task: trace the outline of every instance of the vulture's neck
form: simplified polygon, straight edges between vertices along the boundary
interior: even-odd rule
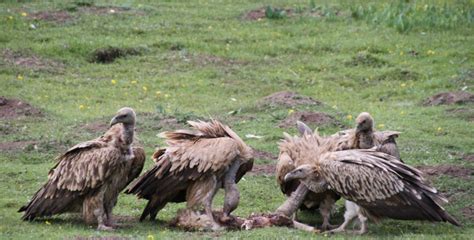
[[[123,134],[124,141],[127,146],[132,144],[133,143],[134,135],[134,124],[123,124],[124,129]]]
[[[371,127],[370,129],[357,133],[358,144],[358,148],[365,149],[372,148],[374,145],[374,137],[373,130]]]

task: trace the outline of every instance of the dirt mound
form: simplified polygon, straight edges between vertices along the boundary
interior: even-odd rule
[[[262,100],[259,101],[265,105],[282,106],[289,106],[291,107],[299,105],[322,105],[322,102],[313,99],[313,98],[306,96],[301,95],[297,93],[289,91],[280,91],[282,92],[277,92],[267,96],[261,99]]]
[[[428,106],[446,105],[455,104],[473,103],[474,101],[474,95],[468,92],[464,91],[459,91],[455,92],[445,92],[439,93],[430,97],[423,102],[423,105]]]
[[[324,125],[334,125],[341,126],[343,125],[332,116],[325,113],[319,112],[294,112],[285,119],[280,122],[278,126],[278,127],[283,128],[292,128],[296,127],[296,123],[297,121],[301,121],[307,124],[311,125],[315,125],[319,126]]]
[[[26,68],[34,70],[55,70],[65,67],[62,63],[48,59],[37,56],[33,54],[29,54],[20,52],[16,52],[10,49],[3,50],[2,56],[3,60],[8,64]]]
[[[461,166],[451,165],[439,165],[435,166],[419,166],[416,168],[423,172],[425,176],[430,177],[436,177],[442,175],[446,175],[459,178],[466,179],[470,179],[470,177],[474,174],[474,170],[470,168]]]
[[[33,149],[37,148],[38,141],[16,141],[14,142],[4,142],[0,143],[0,149],[2,152],[5,151],[16,151],[23,150],[31,148]]]
[[[109,125],[104,121],[102,121],[98,122],[88,123],[81,126],[80,128],[88,132],[93,133],[101,133],[106,131],[109,129]]]
[[[463,216],[470,220],[474,220],[474,204],[473,206],[469,206],[462,209],[461,210]]]
[[[138,13],[142,14],[142,12],[132,11],[131,10],[133,9],[125,7],[107,6],[96,6],[90,5],[88,6],[83,6],[72,9],[80,13],[85,13],[99,15],[113,14],[130,13]]]
[[[276,160],[277,158],[277,156],[275,154],[261,150],[253,148],[252,147],[253,151],[254,158],[258,159],[271,160]]]
[[[32,13],[29,15],[29,19],[36,20],[53,22],[58,23],[64,23],[70,20],[72,20],[73,16],[66,11],[62,10],[64,11],[43,11]]]
[[[14,119],[23,116],[43,116],[42,112],[38,109],[35,108],[28,103],[17,99],[8,99],[2,96],[0,96],[0,119]]]
[[[246,20],[254,21],[258,21],[265,18],[272,19],[279,19],[294,15],[293,14],[295,10],[291,9],[275,8],[268,6],[252,10],[244,14],[243,19]]]
[[[107,47],[105,48],[101,48],[97,49],[92,53],[90,57],[89,62],[102,63],[110,63],[114,62],[117,58],[121,58],[125,57],[129,55],[138,55],[142,52],[140,50],[132,48],[125,48],[111,47]]]
[[[250,172],[251,175],[274,175],[276,170],[276,165],[272,164],[263,164],[261,165],[254,165],[251,171]]]

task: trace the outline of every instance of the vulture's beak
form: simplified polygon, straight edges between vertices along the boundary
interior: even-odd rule
[[[116,116],[111,120],[110,125],[111,126],[112,126],[120,122],[118,121]]]
[[[284,181],[287,182],[293,180],[297,178],[296,174],[292,171],[292,172],[287,173],[284,178]]]

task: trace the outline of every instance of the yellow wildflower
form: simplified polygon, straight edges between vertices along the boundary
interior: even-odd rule
[[[428,50],[427,53],[429,55],[434,55],[435,53],[436,52],[432,50]]]
[[[438,127],[437,130],[439,132],[441,132],[443,129],[440,127]]]
[[[400,56],[403,56],[404,54],[404,52],[402,50],[400,53]]]
[[[212,30],[213,27],[212,26],[208,26],[208,29],[211,30]]]
[[[386,126],[383,124],[378,124],[378,128],[384,128]]]
[[[136,80],[132,80],[131,83],[133,84],[137,84],[137,81]]]
[[[10,20],[13,20],[13,16],[8,16],[9,21]]]
[[[51,223],[50,222],[46,220],[45,223],[47,225],[51,225]]]
[[[154,240],[154,236],[150,234],[147,236],[147,240]]]
[[[354,117],[350,114],[345,117],[349,120],[352,120],[353,118]]]
[[[293,112],[294,114],[294,109],[289,109],[288,111],[288,115],[292,114]]]
[[[29,15],[25,12],[23,12],[22,11],[21,16],[25,17]]]
[[[117,82],[117,80],[113,79],[112,78],[111,83],[115,85]]]
[[[18,75],[17,78],[17,80],[23,80],[24,79],[22,75]]]
[[[402,111],[401,110],[400,115],[405,115],[405,113],[406,112]]]
[[[171,96],[169,94],[165,94],[164,97],[167,98]]]
[[[402,83],[400,86],[403,88],[406,87],[406,83]]]
[[[149,89],[145,86],[142,87],[143,91],[145,91],[145,92]]]
[[[161,91],[156,91],[156,95],[159,96],[161,95]]]
[[[86,107],[85,106],[81,104],[79,107],[80,110],[82,110]]]

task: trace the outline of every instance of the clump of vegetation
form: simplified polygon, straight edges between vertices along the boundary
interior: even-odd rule
[[[270,7],[272,6],[267,6],[267,8],[265,10],[265,17],[269,19],[282,19],[287,17],[287,13],[285,9]]]
[[[396,68],[383,73],[375,78],[375,79],[380,81],[387,80],[393,80],[410,81],[414,81],[419,79],[423,76],[419,73],[414,71],[403,69]]]
[[[417,29],[425,31],[431,29],[448,29],[460,26],[472,25],[474,21],[474,4],[470,1],[459,1],[454,4],[434,5],[421,3],[417,1],[398,1],[379,7],[373,4],[369,5],[360,5],[351,7],[351,15],[353,19],[360,20],[365,20],[372,24],[379,25],[383,24],[394,28],[401,33],[406,33],[413,29]]]
[[[353,67],[359,66],[376,67],[381,67],[389,64],[388,63],[388,62],[373,55],[366,52],[360,52],[355,56],[351,59],[352,60],[346,62],[347,67],[348,66],[355,66]]]

